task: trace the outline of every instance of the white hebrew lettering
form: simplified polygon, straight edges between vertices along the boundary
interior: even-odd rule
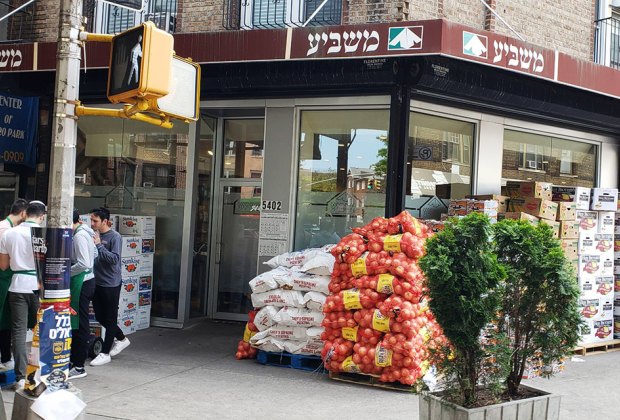
[[[361,31],[354,32],[352,31],[347,34],[346,31],[343,35],[344,40],[344,45],[345,53],[354,52],[356,51],[363,36]],[[353,42],[356,40],[357,38],[357,42]]]
[[[539,53],[534,52],[534,61],[533,68],[534,72],[541,73],[544,69],[544,58],[542,54],[537,54]],[[540,63],[537,65],[538,61]]]
[[[320,35],[316,34],[317,35],[309,34],[308,37],[310,47],[309,48],[307,52],[307,56],[309,56],[317,52],[318,51],[319,43],[320,39],[321,39]],[[316,44],[313,43],[316,42]]]
[[[332,46],[329,48],[327,53],[330,54],[337,53],[341,51],[341,35],[338,33],[330,33],[329,38],[330,40],[334,41]]]
[[[510,51],[511,57],[507,64],[510,66],[519,66],[518,49],[515,45],[510,45]]]
[[[370,34],[365,30],[363,34],[366,39],[366,40],[364,44],[363,51],[368,52],[376,51],[378,49],[379,43],[379,36],[378,32],[373,30]],[[373,38],[377,42],[369,46],[369,41],[373,40]]]
[[[22,61],[22,54],[20,50],[16,50],[13,57],[12,63],[12,67],[18,67],[21,65]],[[12,50],[11,50],[12,52],[14,51]]]
[[[520,57],[521,63],[521,68],[526,70],[530,68],[531,63],[532,59],[532,51],[528,49],[519,48]]]
[[[503,48],[503,44],[500,40],[499,44],[495,39],[494,41],[494,45],[495,57],[493,58],[493,62],[496,63],[500,61],[501,61],[502,57]]]

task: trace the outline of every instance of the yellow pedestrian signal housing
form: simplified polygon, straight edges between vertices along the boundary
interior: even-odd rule
[[[112,41],[109,70],[107,96],[112,103],[136,103],[138,98],[148,99],[155,99],[167,95],[170,89],[171,72],[174,42],[172,35],[157,28],[153,23],[149,21],[115,36]]]

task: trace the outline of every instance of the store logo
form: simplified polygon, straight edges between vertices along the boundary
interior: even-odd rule
[[[401,50],[409,50],[420,49],[422,48],[423,32],[423,26],[410,26],[408,27],[393,27],[389,28],[388,43],[388,51]]]
[[[488,38],[485,36],[479,35],[465,31],[463,31],[463,54],[486,59],[488,58]]]

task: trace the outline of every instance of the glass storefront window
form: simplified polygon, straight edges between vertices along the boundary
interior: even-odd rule
[[[596,145],[538,134],[522,132],[514,130],[504,130],[502,169],[502,184],[509,180],[519,180],[549,182],[558,185],[593,187],[595,182],[597,149]]]
[[[298,176],[297,211],[295,239],[295,250],[338,242],[341,237],[351,232],[350,228],[364,225],[375,217],[385,215],[385,176],[387,171],[389,110],[327,110],[323,111],[302,111],[301,116],[300,144]]]
[[[411,112],[407,156],[405,208],[413,215],[425,219],[440,219],[442,213],[447,213],[447,207],[450,199],[462,198],[471,193],[471,181],[475,124],[470,122],[462,121],[414,112]]]
[[[176,319],[178,314],[181,254],[184,213],[187,166],[187,149],[189,138],[189,127],[185,124],[175,124],[172,130],[163,129],[149,124],[134,121],[99,117],[81,117],[78,124],[78,136],[76,154],[75,206],[82,214],[101,206],[108,208],[112,214],[156,216],[155,252],[152,277],[152,316]]]
[[[222,178],[262,178],[263,164],[264,130],[264,119],[227,119],[224,124],[224,143],[222,173]]]

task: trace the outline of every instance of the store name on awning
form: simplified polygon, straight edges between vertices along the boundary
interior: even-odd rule
[[[11,68],[18,68],[22,63],[22,53],[19,49],[15,49],[11,48],[12,49],[4,49],[0,50],[0,69],[8,67]]]

